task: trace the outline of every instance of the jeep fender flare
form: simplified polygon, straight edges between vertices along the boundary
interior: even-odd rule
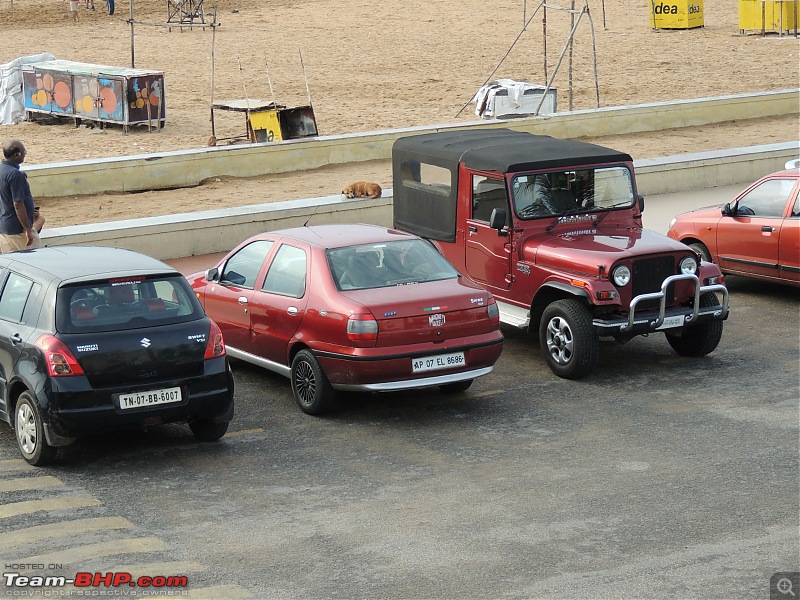
[[[571,298],[579,298],[591,306],[591,301],[589,293],[584,289],[566,283],[555,281],[550,281],[542,284],[532,299],[530,311],[529,330],[538,336],[538,327],[541,316],[547,306],[557,300]]]

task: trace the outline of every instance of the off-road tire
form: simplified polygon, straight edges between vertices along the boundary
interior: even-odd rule
[[[560,377],[568,379],[577,379],[587,376],[593,369],[597,361],[599,350],[599,340],[593,329],[592,317],[588,309],[579,299],[562,299],[549,304],[543,312],[539,327],[539,339],[541,348],[550,369]]]
[[[14,430],[19,449],[25,461],[34,466],[40,466],[48,464],[55,457],[56,449],[48,444],[44,432],[44,426],[37,406],[35,401],[29,392],[25,391],[19,397],[14,412]]]
[[[667,341],[676,353],[682,356],[693,357],[699,357],[704,356],[715,350],[721,340],[723,328],[723,320],[714,319],[695,325],[682,328],[679,332],[673,333],[666,332]],[[706,307],[719,306],[719,301],[713,292],[706,292],[700,296],[700,307]]]
[[[291,369],[291,387],[296,401],[303,412],[312,415],[320,415],[330,411],[335,399],[335,392],[318,362],[312,353],[308,350],[301,350],[293,359]]]

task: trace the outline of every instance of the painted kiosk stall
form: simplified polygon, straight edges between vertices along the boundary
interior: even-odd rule
[[[74,118],[77,127],[84,120],[96,121],[100,124],[109,123],[120,124],[126,132],[128,126],[145,124],[149,127],[163,128],[165,124],[164,81],[163,72],[60,60],[33,63],[23,68],[24,106],[28,120],[34,120],[39,115]]]

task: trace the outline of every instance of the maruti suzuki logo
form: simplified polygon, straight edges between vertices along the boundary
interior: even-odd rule
[[[151,340],[150,340],[146,337],[142,339],[140,343],[143,348],[149,348],[149,347],[151,344]]]
[[[429,323],[431,327],[442,327],[445,323],[445,316],[442,314],[437,314],[429,316]]]

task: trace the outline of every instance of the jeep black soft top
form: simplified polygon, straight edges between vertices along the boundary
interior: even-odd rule
[[[630,155],[605,147],[581,141],[560,139],[502,128],[447,131],[400,138],[393,144],[393,178],[396,186],[404,186],[403,193],[394,195],[394,227],[428,238],[451,242],[455,239],[458,167],[460,163],[472,170],[507,173],[531,170],[543,170],[582,164],[587,165],[632,162]],[[449,182],[443,174],[437,187],[414,185],[420,180],[419,164],[435,165],[449,172]],[[436,202],[422,202],[422,195],[428,195],[436,191]]]

